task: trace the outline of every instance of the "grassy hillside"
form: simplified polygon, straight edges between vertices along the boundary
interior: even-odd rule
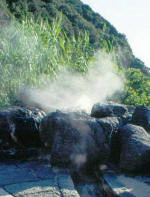
[[[84,4],[79,0],[23,0],[25,1],[19,0],[6,0],[8,7],[13,14],[19,19],[28,14],[31,13],[37,18],[38,15],[42,16],[42,18],[47,19],[50,23],[55,18],[57,18],[62,12],[62,28],[65,33],[70,37],[74,36],[77,38],[78,35],[84,35],[85,30],[89,35],[90,43],[96,48],[104,48],[108,52],[114,52],[117,63],[120,67],[133,68],[139,68],[143,72],[147,74],[148,70],[142,61],[138,59],[134,56],[125,36],[125,35],[121,34],[106,20],[101,16],[93,11],[89,6]]]
[[[0,79],[0,106],[6,106],[17,102],[16,98],[19,88],[25,85],[32,87],[45,87],[49,81],[55,79],[60,70],[67,68],[71,72],[76,72],[85,73],[88,68],[88,63],[91,58],[94,50],[91,46],[89,42],[89,38],[87,34],[83,36],[79,36],[75,39],[76,38],[69,39],[66,34],[62,31],[61,24],[61,16],[58,21],[53,21],[52,25],[47,21],[40,19],[37,23],[31,18],[25,18],[19,23],[13,20],[7,25],[2,25],[0,32]]]
[[[118,76],[123,73],[125,77],[125,91],[118,95],[114,95],[115,100],[119,98],[120,102],[131,105],[150,105],[150,80],[148,76],[144,74],[146,70],[142,62],[134,57],[130,48],[124,36],[118,33],[115,28],[104,19],[79,1],[64,0],[60,1],[29,1],[29,4],[20,3],[26,1],[7,1],[8,4],[1,4],[5,1],[0,1],[0,105],[1,107],[19,103],[16,96],[20,88],[25,85],[32,87],[45,87],[49,80],[55,80],[59,72],[66,68],[72,72],[77,72],[83,75],[86,73],[90,65],[91,61],[94,61],[93,56],[97,49],[101,48],[108,53],[119,52],[113,57],[115,63],[117,61],[119,69]],[[72,8],[72,12],[62,12],[58,8],[63,3],[68,6],[68,10]],[[97,27],[96,22],[92,24],[90,21],[95,19],[89,19],[91,14],[97,17]],[[89,9],[89,16],[85,16],[84,9]],[[131,59],[138,64],[129,64]],[[73,17],[71,22],[71,17],[75,12],[77,17]],[[96,36],[92,37],[94,30],[95,27]],[[83,23],[83,25],[79,26],[78,22]],[[84,27],[85,23],[89,29]],[[56,16],[57,20],[53,20]],[[111,42],[109,38],[113,38]],[[49,5],[49,12],[47,11]],[[69,17],[65,15],[68,13]]]

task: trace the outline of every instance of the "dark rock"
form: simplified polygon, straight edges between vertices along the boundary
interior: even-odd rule
[[[73,172],[72,174],[72,178],[74,182],[76,188],[78,192],[81,197],[117,197],[117,196],[113,191],[112,189],[104,179],[101,172],[97,170],[98,171],[96,171],[89,175],[85,174],[82,172]]]
[[[136,107],[135,106],[127,105],[126,105],[128,112],[125,114],[126,115],[121,117],[124,125],[130,123],[132,124],[132,116]]]
[[[146,131],[150,133],[150,106],[140,106],[136,107],[136,108],[132,116],[132,121],[133,123],[138,125],[144,127]]]
[[[96,118],[111,117],[121,117],[125,115],[126,115],[127,111],[128,111],[126,106],[118,104],[112,103],[98,103],[94,105],[91,112],[91,116]]]
[[[150,136],[142,127],[133,125],[131,124],[127,124],[119,129],[119,140],[121,145],[120,164],[120,168],[124,170],[131,171],[131,172],[145,170],[143,169],[148,169],[150,164]]]
[[[127,113],[126,116],[122,117],[122,123],[123,125],[127,124],[131,124],[130,123],[132,124],[132,115],[131,113]]]
[[[132,105],[126,105],[126,106],[128,110],[129,114],[133,114],[133,112],[134,112],[136,107]]]
[[[106,137],[107,137],[109,142],[111,143],[112,135],[115,133],[117,133],[119,127],[123,125],[121,124],[123,124],[121,119],[116,117],[104,117],[106,118],[101,118],[97,119],[97,121],[103,129]]]
[[[101,118],[97,119],[97,121],[103,129],[108,142],[111,148],[110,161],[117,164],[120,153],[118,150],[119,143],[118,142],[118,131],[119,127],[123,125],[124,122],[123,122],[121,118],[115,117],[104,117],[106,118]]]
[[[50,150],[51,154],[51,164],[53,165],[77,168],[84,166],[88,166],[95,165],[98,163],[104,162],[108,159],[110,152],[110,148],[106,137],[102,128],[95,119],[91,117],[84,113],[80,113],[72,112],[68,113],[60,112],[53,112],[47,116],[42,120],[40,128],[41,132],[41,138],[45,145]]]
[[[24,147],[40,146],[41,145],[41,141],[39,135],[39,125],[41,120],[44,116],[45,114],[40,110],[32,108],[18,107],[15,106],[11,107],[0,109],[0,149],[3,150],[7,149],[11,147],[15,144],[16,145],[23,148]]]

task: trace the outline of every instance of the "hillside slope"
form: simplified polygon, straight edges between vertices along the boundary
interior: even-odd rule
[[[84,4],[79,0],[28,0],[24,1],[18,0],[5,0],[11,13],[15,14],[16,18],[20,19],[23,16],[29,13],[33,13],[35,17],[40,15],[45,18],[52,22],[53,18],[59,17],[60,13],[62,13],[62,27],[65,32],[70,36],[81,34],[85,34],[85,31],[89,33],[90,42],[96,49],[103,48],[107,52],[115,52],[115,58],[117,62],[120,67],[131,68],[138,68],[147,75],[149,73],[148,69],[143,62],[134,56],[125,36],[125,35],[119,33],[110,23],[97,13],[94,12],[88,5]]]

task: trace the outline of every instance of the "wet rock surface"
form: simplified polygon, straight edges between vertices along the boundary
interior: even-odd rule
[[[44,144],[48,145],[49,150],[51,154],[51,165],[74,167],[72,168],[79,168],[83,166],[89,166],[91,167],[97,164],[105,161],[108,159],[110,152],[110,148],[106,137],[102,128],[94,118],[92,118],[86,114],[70,113],[58,112],[54,112],[49,115],[42,120],[40,128],[41,139],[43,140]]]
[[[133,114],[132,119],[133,124],[136,124],[143,127],[143,129],[144,127],[146,131],[150,133],[150,106],[140,106],[136,107]]]
[[[117,117],[104,117],[106,118],[101,118],[97,119],[98,124],[103,128],[105,135],[107,138],[109,142],[110,144],[111,142],[111,138],[112,140],[113,134],[114,134],[118,132],[119,127],[123,125],[122,120]]]
[[[104,179],[101,173],[100,174],[98,170],[97,172],[93,173],[91,176],[87,176],[86,174],[75,172],[72,175],[72,176],[74,183],[75,187],[79,193],[81,197],[100,197],[105,197],[103,196],[110,197],[116,197],[116,195],[108,184]]]
[[[150,191],[150,177],[148,176],[143,176],[132,174],[124,174],[120,171],[117,169],[113,167],[109,167],[104,173],[103,176],[107,183],[112,189],[115,194],[120,197],[149,197]]]
[[[104,180],[101,174],[98,179],[94,174],[90,176],[84,174],[82,177],[82,173],[77,174],[69,170],[70,169],[52,167],[48,162],[35,160],[33,161],[28,161],[22,162],[18,161],[10,162],[0,162],[0,196],[5,197],[3,196],[14,197],[72,197],[77,197],[81,196],[92,197],[104,197],[106,196],[115,197],[115,196],[108,184]]]
[[[39,126],[41,119],[45,116],[44,112],[38,109],[12,106],[7,108],[0,109],[0,151],[5,150],[12,148],[18,148],[20,149],[26,147],[37,147],[41,146],[41,141],[39,135]]]
[[[66,169],[62,169],[52,168],[48,163],[36,161],[20,162],[15,161],[17,162],[11,163],[6,163],[8,162],[2,163],[1,161],[0,166],[0,196],[5,196],[12,197],[10,196],[21,197],[42,197],[61,197],[79,197],[79,195],[74,186],[71,176],[70,172]]]
[[[53,112],[46,116],[41,110],[33,108],[15,107],[11,107],[0,110],[0,196],[9,196],[26,197],[31,196],[35,197],[40,196],[54,196],[68,197],[73,196],[90,197],[128,196],[135,196],[135,192],[129,192],[130,189],[124,190],[120,184],[120,189],[118,193],[114,191],[112,182],[117,180],[122,181],[128,180],[118,176],[117,171],[114,175],[99,173],[100,168],[103,172],[105,166],[110,163],[115,163],[116,169],[126,173],[141,173],[150,174],[149,166],[150,164],[150,145],[149,124],[149,119],[150,107],[137,107],[137,108],[110,103],[106,104],[102,104],[94,105],[92,114],[96,112],[97,108],[99,114],[94,115],[95,118],[84,112],[69,112],[59,111]],[[46,163],[41,155],[46,153]],[[143,190],[143,197],[150,197],[145,195]],[[131,178],[128,181],[134,182]]]
[[[0,162],[0,196],[3,197],[5,196],[10,197],[73,197],[114,197],[118,196],[123,197],[129,196],[130,197],[149,197],[150,187],[150,177],[137,176],[133,175],[127,175],[123,174],[119,171],[114,168],[110,167],[101,174],[92,172],[94,174],[89,175],[79,172],[70,171],[69,169],[65,169],[53,167],[47,162],[36,160],[22,162],[18,161],[10,162],[11,161]]]
[[[104,117],[106,118],[101,118],[97,119],[98,124],[100,124],[100,125],[103,129],[109,145],[110,147],[110,156],[109,161],[112,161],[116,163],[119,161],[120,153],[120,149],[119,142],[120,144],[118,137],[118,129],[123,126],[123,122],[121,118],[115,117]]]
[[[119,139],[121,147],[120,146],[121,151],[120,158],[120,164],[119,164],[121,169],[134,172],[135,171],[141,171],[146,169],[149,168],[150,162],[150,136],[142,127],[130,124],[128,124],[119,129]]]
[[[127,107],[123,105],[112,103],[99,103],[95,104],[92,108],[91,112],[91,116],[96,118],[111,117],[121,117],[125,115],[126,115],[126,114],[128,111]]]

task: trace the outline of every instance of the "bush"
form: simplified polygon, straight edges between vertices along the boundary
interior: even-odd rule
[[[93,50],[89,43],[89,37],[87,34],[80,36],[80,34],[76,40],[73,36],[72,40],[68,38],[61,28],[61,16],[60,19],[55,21],[51,24],[47,21],[43,21],[42,19],[38,19],[38,21],[35,21],[31,18],[25,18],[21,23],[13,21],[7,26],[2,26],[0,33],[0,74],[1,78],[0,83],[0,106],[5,106],[15,104],[16,100],[16,95],[20,87],[24,85],[28,85],[32,87],[41,87],[46,85],[46,81],[54,79],[61,67],[67,67],[71,70],[83,73],[86,72],[91,55]],[[45,80],[40,80],[42,78]]]

